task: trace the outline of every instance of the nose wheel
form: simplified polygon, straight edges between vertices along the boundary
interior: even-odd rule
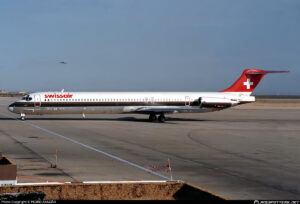
[[[22,112],[20,118],[23,122],[25,119],[25,114],[23,113]]]

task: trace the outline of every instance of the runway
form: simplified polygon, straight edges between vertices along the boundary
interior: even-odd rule
[[[258,103],[243,105],[239,107],[212,113],[166,115],[167,119],[166,123],[151,123],[147,121],[148,115],[86,115],[85,120],[79,115],[63,115],[29,116],[25,122],[14,119],[20,116],[10,113],[6,107],[17,98],[0,98],[0,148],[5,156],[9,157],[18,164],[18,175],[29,177],[48,179],[59,181],[76,181],[167,180],[171,176],[166,167],[170,158],[173,179],[185,181],[230,199],[300,199],[300,149],[300,104],[295,102],[267,103]],[[54,163],[56,150],[58,150],[58,168],[51,168],[51,163]],[[17,182],[35,182],[21,177]]]

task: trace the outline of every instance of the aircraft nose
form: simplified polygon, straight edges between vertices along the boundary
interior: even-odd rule
[[[14,108],[14,104],[12,104],[8,106],[8,110],[11,112],[13,112]]]

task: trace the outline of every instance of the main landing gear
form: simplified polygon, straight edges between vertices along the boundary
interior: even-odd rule
[[[149,117],[149,121],[152,122],[158,121],[162,123],[165,122],[165,118],[164,113],[161,113],[157,118],[156,114],[151,113]]]
[[[20,119],[23,121],[25,120],[25,113],[21,113]]]

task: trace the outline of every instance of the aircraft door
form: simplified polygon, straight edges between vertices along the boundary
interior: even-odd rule
[[[148,97],[145,97],[144,100],[145,104],[148,104]]]
[[[150,103],[153,104],[154,104],[154,97],[151,97],[150,99]]]
[[[190,97],[189,96],[185,96],[185,106],[190,106]]]
[[[149,104],[154,104],[154,97],[145,97],[144,100],[146,104],[151,105]]]
[[[35,110],[39,110],[38,111],[40,110],[41,102],[41,96],[39,94],[35,94],[34,97],[34,106]]]

